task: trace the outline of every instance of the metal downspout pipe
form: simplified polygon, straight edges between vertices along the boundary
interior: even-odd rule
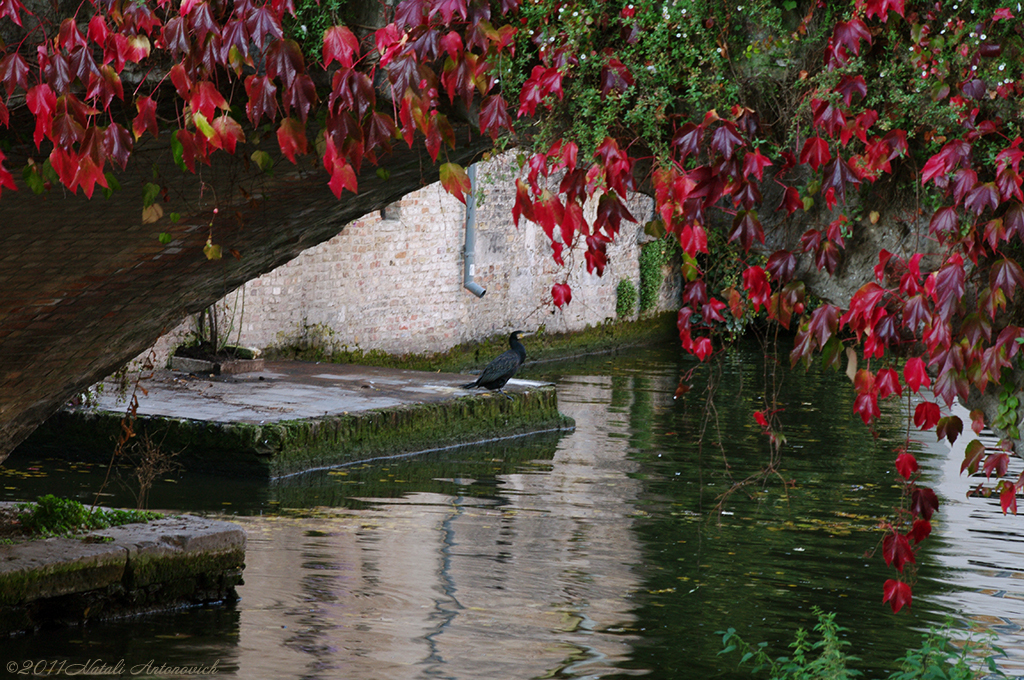
[[[466,202],[464,258],[464,287],[480,299],[487,292],[484,288],[474,281],[475,269],[475,215],[476,211],[475,200],[476,176],[476,164],[467,168],[471,186]]]

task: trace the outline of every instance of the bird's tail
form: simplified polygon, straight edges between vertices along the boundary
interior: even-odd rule
[[[473,382],[462,385],[461,384],[462,389],[469,389],[475,387],[477,387],[477,381],[473,381]]]

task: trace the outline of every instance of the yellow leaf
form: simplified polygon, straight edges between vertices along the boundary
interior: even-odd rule
[[[155,203],[145,208],[142,212],[142,224],[148,224],[156,222],[163,217],[164,212],[161,206]]]
[[[215,136],[215,132],[209,122],[203,114],[197,112],[192,115],[197,128],[207,139],[211,139]]]
[[[871,211],[869,214],[869,219],[872,224],[877,224],[879,220],[880,216],[879,211]]]
[[[222,246],[212,244],[212,240],[208,239],[203,251],[206,256],[209,260],[219,260],[222,256]]]

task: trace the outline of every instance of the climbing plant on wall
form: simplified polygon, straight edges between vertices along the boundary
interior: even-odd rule
[[[324,26],[298,17],[292,0],[100,0],[55,7],[0,0],[0,130],[0,191],[63,189],[91,197],[98,187],[116,191],[116,175],[145,136],[166,139],[178,167],[191,173],[217,153],[245,154],[260,168],[269,160],[252,142],[266,129],[276,139],[280,155],[293,164],[313,154],[335,196],[357,191],[363,165],[384,163],[396,145],[424,144],[446,189],[462,201],[471,187],[465,169],[444,155],[467,139],[457,121],[468,121],[473,135],[524,148],[512,218],[540,224],[560,265],[568,248],[581,248],[588,272],[604,273],[607,245],[633,217],[624,199],[642,189],[655,199],[654,233],[670,233],[680,244],[686,283],[677,322],[682,348],[704,361],[722,350],[726,320],[759,312],[795,334],[793,365],[820,354],[828,365],[857,353],[855,412],[870,426],[882,400],[921,395],[911,414],[914,426],[954,441],[966,425],[939,408],[1006,382],[1024,338],[1015,301],[1024,283],[1019,251],[1024,229],[1021,159],[1022,32],[1019,7],[977,2],[890,0],[767,0],[631,2],[624,0],[405,0],[377,10],[377,26],[346,25],[341,5]],[[913,220],[928,224],[908,252],[880,246],[873,275],[846,301],[807,306],[807,274],[834,277],[865,225],[877,222],[879,195],[896,190],[913,196]],[[919,481],[915,456],[904,446],[895,459],[907,500],[885,529],[882,554],[897,573],[884,584],[884,598],[896,611],[910,602],[916,548],[928,535],[938,498]],[[1005,512],[1014,512],[1022,479],[1005,477],[1012,440],[991,449],[972,441],[962,469],[988,475],[978,492],[997,494]],[[721,290],[707,274],[727,250],[735,281]],[[769,438],[778,427],[778,408],[753,414]],[[554,305],[570,304],[568,276],[551,287]],[[969,427],[979,432],[985,415],[975,411]],[[221,249],[210,241],[206,256],[218,257]],[[152,209],[155,195],[141,200],[141,210]],[[595,218],[585,219],[584,205],[594,205]]]

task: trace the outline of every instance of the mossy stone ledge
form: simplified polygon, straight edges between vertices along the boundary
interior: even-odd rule
[[[510,395],[460,389],[467,376],[339,365],[320,365],[297,362],[268,362],[269,372],[241,377],[184,377],[167,372],[146,387],[133,428],[141,440],[144,435],[166,452],[178,452],[177,461],[187,470],[267,479],[379,457],[415,453],[506,437],[574,428],[574,421],[560,413],[554,385],[517,379],[505,386]],[[125,416],[109,396],[94,408],[67,408],[50,419],[23,445],[22,450],[81,460],[108,461]]]
[[[0,545],[0,636],[62,625],[72,625],[194,605],[237,600],[236,586],[242,584],[246,539],[244,531],[233,523],[190,516],[166,517],[147,523],[129,524],[70,537],[20,540]]]

